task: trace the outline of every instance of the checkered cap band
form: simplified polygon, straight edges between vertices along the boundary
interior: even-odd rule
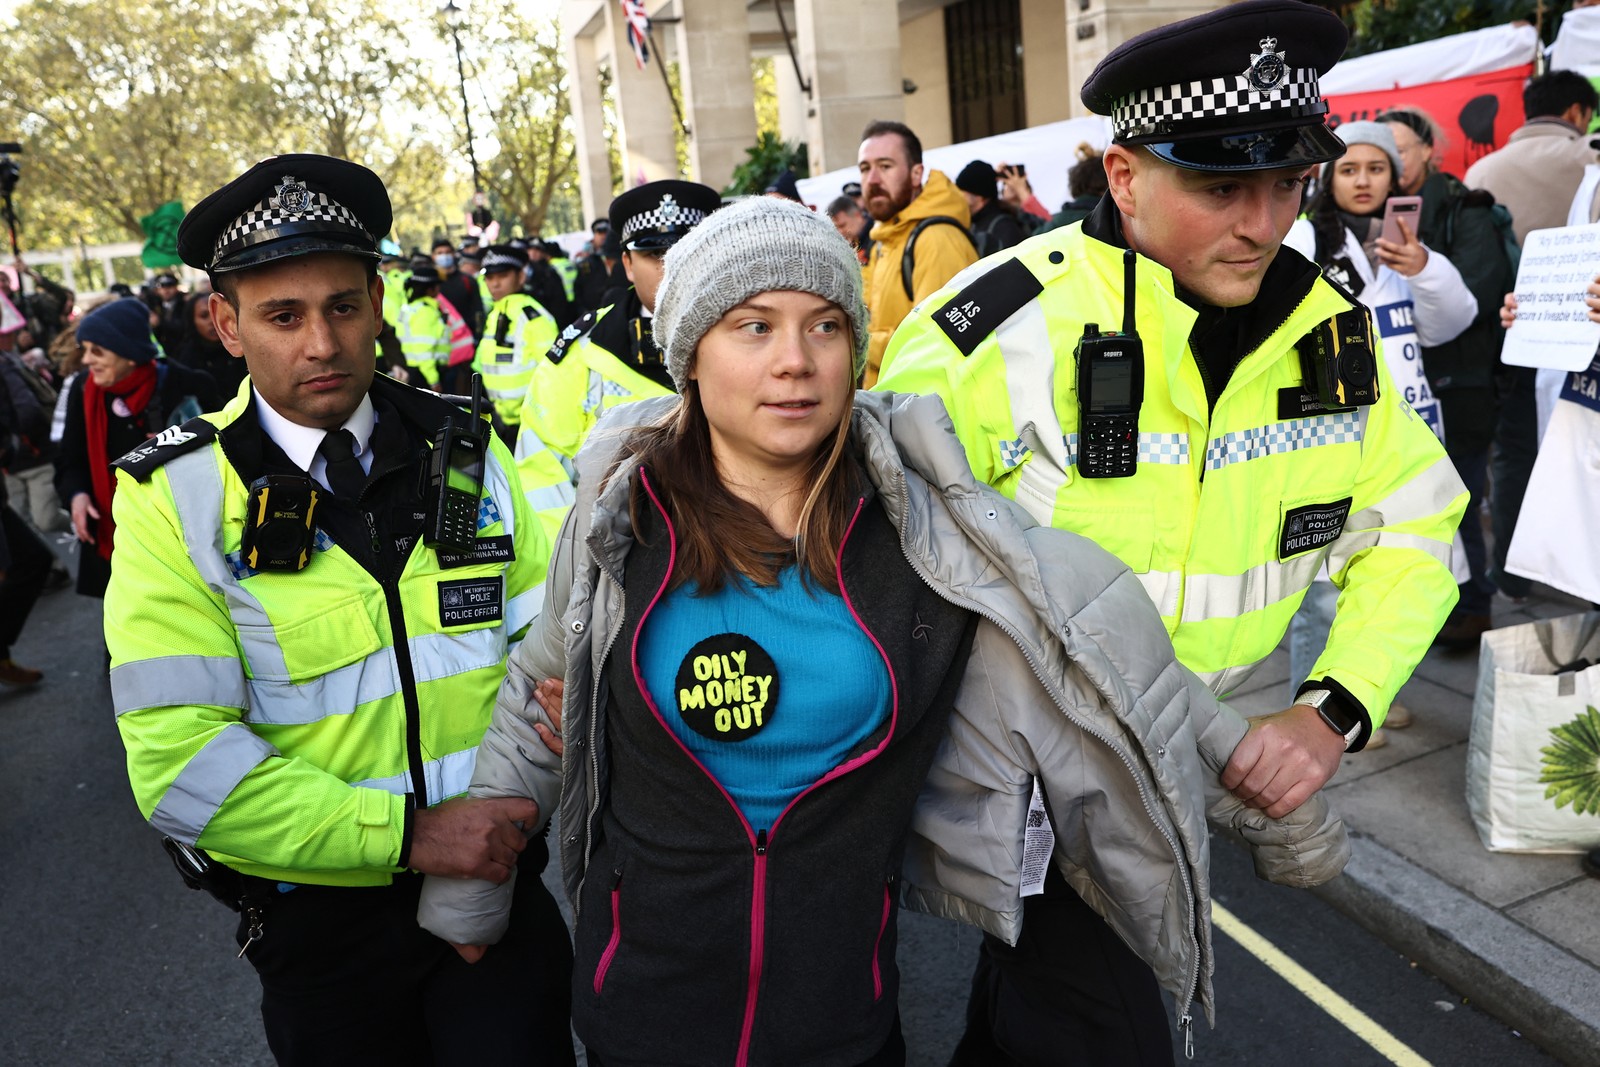
[[[668,195],[657,207],[628,219],[623,228],[621,240],[624,244],[632,238],[643,232],[665,231],[672,229],[686,230],[702,222],[707,216],[704,211],[679,204]]]
[[[309,200],[306,210],[297,214],[288,212],[271,204],[278,194],[272,193],[256,206],[240,216],[224,230],[215,243],[213,262],[221,260],[225,253],[237,251],[254,243],[252,236],[286,225],[313,222],[329,222],[347,227],[365,236],[370,241],[374,240],[351,211],[325,194],[308,190]]]
[[[482,261],[482,269],[484,273],[490,273],[501,270],[512,269],[521,270],[525,264],[515,258],[498,252],[489,252]]]
[[[1181,131],[1184,122],[1233,116],[1286,117],[1298,114],[1312,114],[1320,99],[1317,71],[1313,68],[1290,68],[1277,88],[1261,90],[1252,86],[1246,73],[1139,90],[1112,108],[1112,118],[1115,135],[1120,138]]]

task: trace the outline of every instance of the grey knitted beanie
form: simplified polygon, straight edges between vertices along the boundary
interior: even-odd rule
[[[1394,134],[1387,123],[1363,120],[1343,123],[1334,129],[1335,135],[1347,145],[1365,144],[1378,148],[1384,152],[1390,160],[1394,181],[1397,186],[1403,168]],[[1337,163],[1337,159],[1324,165],[1322,178],[1327,181]]]
[[[692,355],[701,338],[731,309],[754,295],[775,290],[813,293],[841,307],[850,321],[855,351],[854,370],[857,379],[865,367],[869,338],[861,268],[855,253],[826,218],[797,203],[773,197],[751,197],[714,212],[668,251],[656,303],[654,335],[666,358],[669,373],[679,393],[686,387]]]

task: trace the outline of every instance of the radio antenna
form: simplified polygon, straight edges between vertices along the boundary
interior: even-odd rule
[[[1136,267],[1137,253],[1129,248],[1124,254],[1125,277],[1124,282],[1124,316],[1122,332],[1127,337],[1136,336],[1135,312],[1136,308]]]

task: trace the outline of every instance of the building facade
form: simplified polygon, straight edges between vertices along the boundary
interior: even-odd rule
[[[625,186],[680,174],[676,143],[679,110],[688,133],[687,177],[721,189],[757,138],[752,57],[772,57],[777,78],[781,138],[807,144],[813,174],[852,164],[864,125],[877,118],[904,121],[930,148],[1084,115],[1077,87],[1113,47],[1138,33],[1223,5],[1227,0],[645,0],[653,24],[650,62],[640,69],[629,41],[626,14],[618,0],[564,0],[560,15],[568,58],[582,197],[586,218],[603,214],[613,194],[603,85],[609,77],[613,123]],[[681,94],[676,109],[660,65],[677,63]]]

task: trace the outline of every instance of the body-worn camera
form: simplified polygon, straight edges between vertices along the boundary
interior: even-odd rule
[[[1379,399],[1377,360],[1370,317],[1365,306],[1355,306],[1321,323],[1298,343],[1305,387],[1325,407],[1346,407],[1371,405]]]
[[[288,475],[266,475],[251,483],[248,511],[242,538],[243,561],[252,569],[260,571],[300,571],[308,565],[315,538],[315,510],[320,496],[314,484],[308,477]]]

